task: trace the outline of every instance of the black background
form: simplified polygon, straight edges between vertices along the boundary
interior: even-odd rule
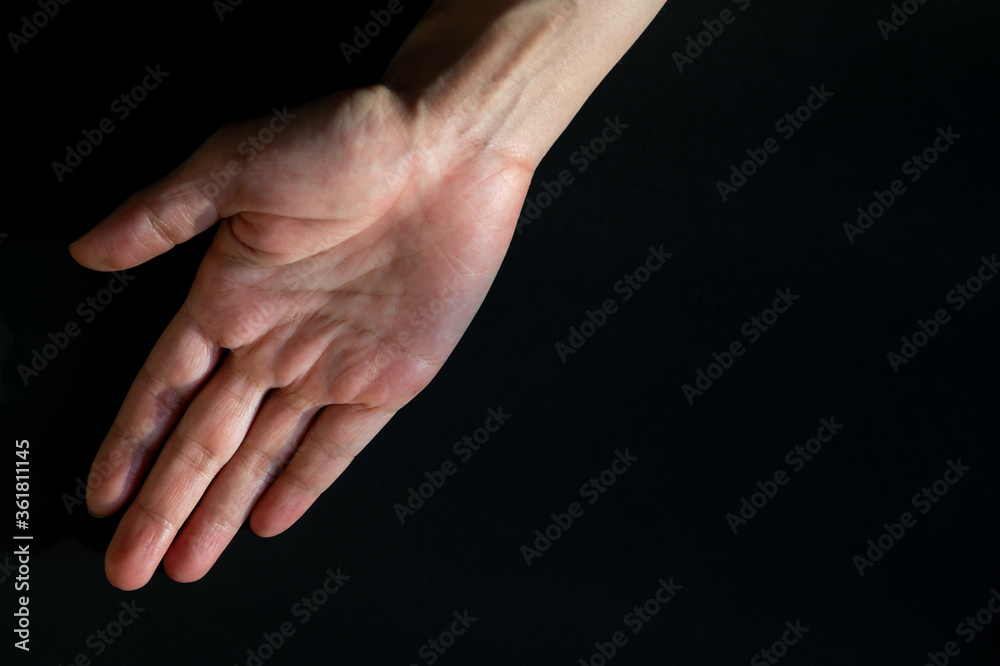
[[[181,586],[160,572],[140,591],[118,592],[103,577],[103,554],[119,516],[97,521],[70,498],[150,348],[183,300],[212,232],[132,271],[134,282],[26,387],[17,370],[110,279],[74,264],[64,247],[137,189],[167,173],[220,125],[375,80],[428,3],[413,2],[348,65],[338,45],[385,3],[366,0],[344,10],[305,3],[247,0],[220,19],[208,0],[187,6],[70,2],[17,53],[5,46],[7,205],[0,248],[2,429],[9,473],[17,439],[30,439],[32,467],[31,655],[4,645],[7,663],[68,664],[81,652],[95,664],[239,664],[286,620],[297,630],[265,664],[424,664],[418,650],[465,609],[478,620],[438,661],[442,664],[579,664],[619,630],[629,637],[609,664],[747,664],[797,620],[810,629],[780,664],[924,664],[951,639],[962,649],[954,664],[995,664],[1000,651],[996,621],[966,645],[955,626],[983,607],[1000,581],[997,565],[997,282],[990,282],[959,312],[945,297],[1000,248],[997,226],[998,69],[996,4],[982,0],[929,0],[886,41],[876,24],[894,11],[890,2],[752,0],[744,12],[731,1],[671,2],[588,102],[535,173],[530,199],[567,168],[575,181],[515,239],[486,303],[438,378],[389,424],[294,528],[266,541],[243,529],[205,580]],[[72,173],[58,183],[49,164],[109,113],[109,103],[158,64],[171,75]],[[691,406],[680,390],[723,349],[787,287],[801,299]],[[823,416],[845,427],[734,536],[725,517],[785,464],[785,453],[814,435]],[[402,526],[392,509],[434,469],[500,405],[511,419]],[[529,568],[520,550],[625,449],[639,460]],[[861,577],[852,559],[906,510],[917,515],[916,525]],[[725,203],[715,185],[770,136],[781,148]],[[952,320],[896,374],[886,358],[940,307]],[[869,230],[850,243],[843,227],[898,177],[908,189]],[[901,165],[949,126],[962,137],[915,183],[900,173]],[[621,306],[564,364],[554,349],[607,297]],[[834,94],[792,138],[781,139],[773,124],[822,84]],[[737,18],[681,73],[672,56],[727,7]],[[972,469],[924,516],[910,499],[958,459]],[[622,619],[670,578],[683,589],[636,635]],[[627,302],[613,288],[661,244],[673,257]],[[304,625],[292,609],[338,567],[351,579]],[[574,150],[598,137],[608,117],[629,126],[582,174],[570,160]],[[133,599],[144,611],[99,657],[87,641]],[[5,565],[3,634],[13,643],[14,578]],[[4,7],[3,31],[15,30],[37,5],[19,0]],[[5,538],[0,553],[9,564],[14,542]]]

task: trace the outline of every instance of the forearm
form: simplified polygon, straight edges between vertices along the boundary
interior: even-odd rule
[[[387,71],[383,82],[402,96],[416,114],[446,119],[450,129],[465,141],[499,151],[533,170],[592,92],[652,20],[666,0],[437,0],[404,44]]]

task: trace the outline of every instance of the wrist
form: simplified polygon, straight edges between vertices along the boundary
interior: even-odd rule
[[[477,8],[455,7],[439,0],[409,37],[386,71],[381,84],[392,92],[409,113],[412,124],[434,146],[443,147],[454,144],[499,154],[533,172],[547,148],[523,121],[533,101],[524,96],[530,90],[531,58],[538,56],[540,41],[532,33],[555,29],[560,16],[548,16],[536,6],[521,7],[516,3],[485,3]]]
[[[619,5],[589,0],[480,0],[474,4],[463,0],[437,0],[403,45],[386,72],[381,84],[393,92],[407,109],[416,127],[430,133],[435,144],[451,141],[498,154],[532,171],[599,83],[662,6],[664,0],[626,0]]]

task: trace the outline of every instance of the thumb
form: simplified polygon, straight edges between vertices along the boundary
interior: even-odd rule
[[[225,172],[225,160],[218,157],[220,151],[212,149],[217,142],[209,140],[176,170],[156,183],[132,195],[110,215],[68,247],[74,259],[83,266],[100,271],[124,270],[144,263],[214,225],[219,220],[219,208],[224,189],[232,189],[231,176]],[[209,176],[215,172],[223,173],[227,181],[220,186]]]

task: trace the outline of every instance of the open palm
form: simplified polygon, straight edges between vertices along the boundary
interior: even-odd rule
[[[203,577],[249,515],[251,528],[262,537],[278,534],[293,524],[397,411],[427,385],[450,354],[485,297],[506,250],[531,177],[529,167],[464,137],[461,131],[379,86],[335,95],[293,112],[223,128],[167,178],[133,196],[71,249],[79,263],[98,270],[120,270],[140,264],[222,220],[187,299],[150,354],[96,458],[87,500],[92,512],[106,516],[127,503],[152,463],[152,468],[121,521],[107,553],[106,575],[120,589],[144,586],[161,560],[170,577],[185,582]]]

